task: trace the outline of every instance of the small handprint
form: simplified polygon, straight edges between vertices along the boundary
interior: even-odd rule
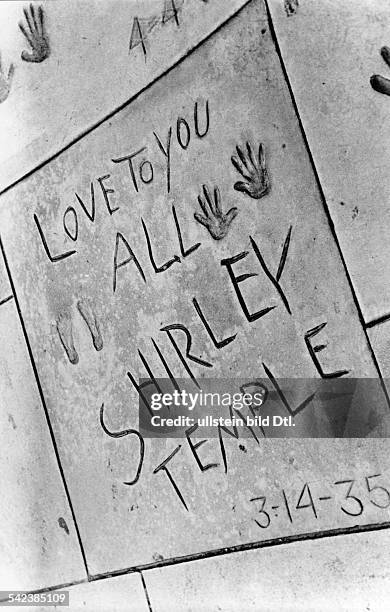
[[[21,56],[24,61],[38,63],[42,62],[50,56],[50,49],[48,36],[46,32],[44,12],[41,5],[37,7],[32,4],[31,3],[28,9],[23,9],[25,17],[26,23],[24,24],[20,22],[19,27],[29,44],[32,50],[31,52],[23,50]]]
[[[13,64],[10,64],[7,77],[3,71],[1,59],[1,53],[0,55],[0,104],[7,99],[10,92],[12,80],[14,72],[14,68]]]
[[[234,155],[231,158],[232,164],[245,180],[245,182],[239,181],[234,184],[234,189],[245,193],[255,199],[259,199],[268,193],[270,187],[270,183],[265,161],[265,157],[263,144],[260,142],[257,159],[255,159],[255,155],[249,142],[246,142],[246,153],[243,153],[239,146],[236,147],[238,157]]]
[[[198,202],[204,214],[204,216],[198,213],[194,213],[195,220],[206,227],[212,237],[216,240],[222,240],[227,234],[232,222],[238,213],[237,208],[233,207],[225,214],[222,212],[221,205],[221,197],[218,187],[214,187],[214,194],[211,194],[207,186],[203,185],[204,200],[202,196],[198,196]]]

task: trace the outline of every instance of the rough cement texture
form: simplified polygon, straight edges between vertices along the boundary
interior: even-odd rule
[[[353,377],[373,377],[377,374],[328,223],[261,4],[253,3],[160,82],[107,122],[4,196],[2,214],[3,240],[45,396],[91,574],[288,534],[387,519],[388,511],[368,503],[363,511],[342,512],[343,487],[336,486],[337,497],[318,518],[312,510],[300,512],[291,520],[286,512],[265,529],[257,524],[253,498],[264,495],[278,502],[286,486],[295,507],[308,480],[327,490],[337,481],[368,476],[388,468],[387,452],[382,442],[292,440],[277,443],[245,441],[244,452],[236,440],[226,440],[227,468],[223,467],[220,443],[215,439],[202,449],[203,460],[212,459],[217,467],[201,472],[187,443],[180,446],[173,440],[143,441],[137,433],[137,395],[130,379],[142,370],[140,351],[155,375],[166,376],[158,349],[177,376],[186,374],[162,327],[173,324],[186,325],[191,335],[194,353],[213,368],[190,364],[197,377],[265,376],[263,363],[275,377],[319,377],[304,340],[306,332],[326,323],[321,334],[327,346],[320,358],[325,372],[345,370]],[[257,162],[257,193],[233,186],[239,177],[240,156],[248,141],[256,152],[263,142],[267,178]],[[235,207],[238,213],[218,239],[193,217],[202,212],[217,185],[223,214]],[[298,434],[322,431],[330,436],[324,414],[311,405],[296,418]],[[242,283],[244,304],[238,300],[226,269],[226,260],[244,252],[234,274],[257,273]],[[380,389],[369,414],[371,429],[387,409],[384,394]],[[259,263],[262,259],[276,275],[284,245],[287,254],[277,290]],[[165,472],[154,470],[174,452],[171,465],[181,495],[176,492]],[[214,346],[198,312],[202,312],[218,339],[236,337],[224,346]],[[254,313],[266,308],[261,317],[250,321],[244,310]],[[31,261],[39,273],[33,275],[24,262]],[[181,229],[182,251],[172,206]],[[131,169],[126,157],[136,152]],[[210,492],[217,494],[210,512]],[[172,519],[177,533],[172,539]]]
[[[0,267],[1,406],[3,411],[2,460],[6,474],[1,482],[0,518],[2,523],[0,575],[2,588],[38,588],[85,580],[105,572],[105,579],[71,587],[73,610],[148,610],[140,574],[112,579],[109,573],[142,566],[153,610],[242,609],[290,609],[291,593],[309,610],[380,609],[387,578],[384,532],[351,535],[193,561],[225,547],[248,547],[273,539],[307,537],[388,525],[390,500],[388,442],[390,431],[387,400],[378,375],[377,359],[385,376],[388,369],[386,325],[365,331],[359,307],[367,321],[386,312],[386,240],[386,212],[378,198],[383,188],[383,141],[370,139],[361,162],[351,144],[357,111],[342,88],[319,101],[310,88],[321,73],[318,57],[294,57],[287,44],[295,36],[296,50],[309,44],[303,26],[315,12],[309,0],[272,3],[272,11],[294,93],[299,83],[299,109],[356,295],[351,290],[270,31],[264,3],[253,0],[225,25],[219,27],[243,2],[189,0],[164,24],[152,20],[164,4],[118,2],[114,20],[105,3],[45,3],[45,33],[35,33],[29,45],[23,32],[8,34],[23,17],[24,3],[13,3],[0,29],[5,41],[0,88],[0,117],[3,121],[0,189],[20,177],[134,95],[218,27],[215,34],[135,100],[0,197],[0,232],[15,295],[4,267]],[[139,434],[136,382],[140,376],[189,376],[198,379],[307,379],[299,396],[290,399],[295,407],[306,398],[320,376],[342,374],[343,380],[370,379],[377,384],[365,389],[365,411],[356,403],[334,420],[335,407],[313,399],[295,418],[294,439],[271,440],[226,436],[209,440],[195,452],[187,439],[149,440]],[[325,45],[321,26],[334,27],[335,44],[329,36],[324,61],[339,81],[339,25],[330,2],[321,4],[322,16],[314,35]],[[356,24],[345,31],[345,42],[372,22],[375,38],[388,22],[383,9],[357,17],[347,3],[341,13]],[[376,125],[368,105],[379,105],[384,123],[386,97],[361,78],[366,66],[358,68],[368,125]],[[149,37],[129,50],[129,38],[136,42],[135,18],[143,10]],[[174,568],[147,569],[179,559],[184,562]],[[325,599],[329,582],[334,586],[329,608]],[[344,158],[338,147],[350,137]],[[327,119],[334,136],[324,135]],[[303,439],[298,436],[339,439]]]

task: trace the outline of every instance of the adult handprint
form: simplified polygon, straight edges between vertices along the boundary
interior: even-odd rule
[[[221,206],[221,197],[218,187],[214,187],[214,194],[211,194],[207,186],[203,185],[204,200],[202,196],[198,196],[198,202],[204,214],[204,216],[198,213],[194,213],[195,219],[201,224],[206,227],[212,237],[216,240],[221,240],[226,236],[229,230],[231,223],[238,213],[237,207],[231,208],[225,215],[222,211]]]
[[[1,59],[1,53],[0,56],[0,103],[6,100],[10,92],[13,74],[14,72],[14,67],[11,63],[8,71],[8,75],[6,76],[3,71]]]
[[[231,158],[232,164],[245,180],[236,182],[234,186],[235,190],[243,192],[255,199],[259,199],[268,193],[270,187],[270,183],[265,161],[264,147],[261,142],[259,146],[257,160],[250,144],[248,141],[246,144],[246,152],[242,152],[239,146],[236,147],[238,157],[234,155]]]
[[[27,24],[19,23],[19,27],[27,40],[32,50],[31,52],[24,50],[21,55],[22,59],[27,62],[31,62],[38,63],[42,62],[49,57],[50,53],[49,39],[45,27],[45,19],[42,6],[37,7],[32,4],[31,3],[29,9],[23,9],[25,17],[26,23]]]

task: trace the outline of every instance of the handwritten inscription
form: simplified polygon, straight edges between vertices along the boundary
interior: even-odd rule
[[[202,139],[207,135],[210,125],[209,105],[207,99],[203,106],[203,116],[201,117],[200,103],[196,102],[193,109],[193,122],[188,121],[183,115],[177,118],[174,134],[171,125],[167,130],[165,139],[153,131],[154,148],[149,159],[150,145],[145,145],[126,155],[111,159],[113,163],[127,174],[130,191],[137,193],[156,179],[154,156],[159,156],[157,166],[161,168],[161,160],[165,166],[165,190],[170,193],[171,171],[171,149],[173,142],[181,150],[186,151],[191,142],[191,138]],[[175,207],[171,206],[172,220],[176,229],[178,252],[164,262],[158,262],[149,229],[145,220],[141,217],[141,226],[143,231],[150,263],[155,274],[166,272],[173,265],[179,263],[197,250],[202,244],[184,245],[180,223]],[[72,243],[77,243],[79,239],[79,214],[85,215],[89,222],[95,224],[96,208],[96,195],[95,184],[92,180],[90,184],[90,201],[88,205],[76,192],[77,209],[73,206],[67,206],[62,219],[63,232]],[[113,278],[112,287],[114,294],[117,289],[118,277],[128,265],[133,264],[143,282],[147,283],[147,276],[144,270],[145,264],[141,262],[127,239],[121,232],[116,232],[113,259]],[[68,312],[62,312],[57,321],[57,329],[60,341],[70,362],[76,366],[79,360],[73,337],[72,319]],[[87,325],[92,337],[93,344],[96,350],[102,350],[103,342],[98,322],[87,300],[79,300],[77,307]],[[96,179],[105,206],[110,216],[114,215],[121,207],[114,202],[115,190],[110,182],[111,174],[105,174]],[[77,253],[76,248],[57,254],[53,253],[37,215],[33,216],[46,254],[52,263],[60,262]],[[225,217],[220,210],[219,201],[216,201],[214,234],[221,238],[235,215],[235,210],[229,211]],[[204,316],[197,304],[199,316]]]
[[[252,497],[250,501],[259,503],[258,514],[253,520],[262,528],[267,528],[271,523],[271,513],[268,509],[284,511],[290,523],[294,522],[293,512],[310,508],[315,518],[319,518],[318,502],[327,502],[333,499],[339,504],[340,509],[345,515],[356,517],[363,514],[365,504],[369,503],[380,509],[390,508],[390,492],[379,479],[382,474],[376,474],[365,477],[365,495],[369,494],[368,503],[362,499],[363,495],[355,492],[355,479],[339,479],[332,484],[341,491],[334,495],[328,488],[326,496],[321,492],[313,493],[313,487],[306,482],[294,501],[285,489],[281,489],[281,499],[268,501],[268,496],[263,495]],[[227,408],[227,414],[232,426],[217,424],[217,439],[206,438],[199,440],[199,425],[195,424],[185,430],[186,446],[193,460],[193,467],[203,472],[215,469],[228,473],[229,467],[226,449],[226,437],[235,440],[238,448],[243,451],[247,451],[243,443],[259,445],[261,439],[266,437],[264,429],[259,423],[253,405],[249,405],[246,416],[241,409]],[[177,444],[153,470],[154,475],[160,474],[166,477],[182,508],[189,513],[191,509],[182,491],[183,484],[176,470],[180,466],[184,449],[182,444]],[[139,444],[139,458],[135,465],[134,478],[124,481],[124,485],[134,485],[140,480],[145,456],[145,440],[137,429],[128,429],[114,432],[108,427],[104,403],[100,410],[100,423],[104,432],[111,437],[118,438],[129,436],[135,436]],[[269,368],[263,365],[275,393],[275,398],[284,406],[291,417],[295,416],[313,401],[314,394],[309,395],[299,406],[292,406],[273,376]],[[265,388],[264,384],[252,380],[239,388],[243,393],[249,388]],[[239,419],[243,426],[238,426]],[[275,512],[275,518],[279,512]]]
[[[177,117],[175,131],[169,126],[164,137],[156,132],[152,132],[152,144],[146,144],[133,150],[129,153],[112,159],[112,163],[123,170],[128,179],[130,194],[138,193],[158,179],[156,168],[161,169],[161,161],[165,170],[164,179],[167,193],[171,192],[171,176],[173,169],[171,159],[172,147],[175,146],[185,152],[190,146],[193,139],[202,139],[206,137],[210,128],[210,113],[208,99],[203,103],[196,101],[193,108],[192,121],[182,116]],[[78,206],[68,206],[63,215],[63,230],[67,237],[75,244],[79,239],[79,215],[83,213],[90,223],[95,223],[96,205],[96,184],[92,181],[90,185],[90,203],[86,204],[85,200],[77,192],[75,196]],[[122,234],[118,233],[116,238],[114,252],[114,272],[113,291],[115,292],[117,270],[130,262],[134,261],[142,277],[145,276],[135,254]],[[104,204],[110,216],[114,215],[120,208],[116,200],[116,193],[111,181],[111,174],[107,173],[95,179],[102,196]],[[76,254],[78,250],[72,249],[59,253],[54,253],[41,222],[35,213],[34,218],[46,255],[52,263],[58,263]],[[166,265],[158,266],[155,262],[146,222],[142,219],[142,224],[153,269],[157,273],[167,270],[175,261],[179,262],[180,258],[176,255],[173,262]],[[183,246],[177,215],[173,212],[181,250]],[[118,251],[121,246],[127,251],[126,258],[131,258],[126,261],[120,258]],[[154,163],[153,156],[158,157]]]
[[[146,62],[147,54],[147,41],[150,34],[157,26],[166,24],[173,20],[178,28],[180,26],[179,17],[179,12],[183,9],[184,0],[165,0],[162,12],[151,17],[147,18],[134,17],[132,27],[129,44],[129,53],[139,46],[142,50]]]
[[[270,502],[268,497],[264,495],[254,497],[249,500],[258,508],[256,516],[253,520],[261,529],[267,529],[276,518],[284,519],[293,524],[298,512],[304,511],[310,512],[315,519],[320,520],[322,513],[329,512],[329,504],[337,504],[338,509],[345,515],[352,517],[357,517],[363,515],[367,503],[383,510],[390,508],[390,495],[389,488],[383,485],[383,476],[379,473],[364,477],[360,482],[353,478],[349,479],[344,478],[336,481],[324,491],[319,490],[319,484],[315,486],[305,483],[295,499],[282,488],[279,500],[274,498]],[[341,489],[341,493],[337,489]]]

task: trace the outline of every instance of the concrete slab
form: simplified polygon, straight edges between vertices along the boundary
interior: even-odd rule
[[[133,96],[195,46],[244,4],[244,0],[131,0],[112,0],[108,3],[92,0],[59,0],[42,4],[16,1],[0,3],[0,34],[3,68],[0,74],[0,120],[2,127],[0,138],[0,191],[43,162]],[[46,51],[35,56],[31,45],[20,28],[20,23],[30,40],[35,41],[27,24],[38,20],[41,5],[45,28],[45,36],[42,44]]]
[[[380,49],[389,45],[390,14],[387,0],[345,0],[302,1],[268,0],[278,42],[330,212],[346,263],[366,322],[370,322],[390,312],[390,277],[389,272],[390,250],[388,235],[390,224],[388,159],[390,155],[390,139],[384,127],[388,124],[390,113],[390,98],[374,84],[390,78],[389,67]],[[370,83],[372,75],[380,75]]]
[[[0,307],[0,462],[1,466],[0,493],[0,590],[21,589],[34,589],[86,578],[86,574],[72,516],[68,504],[43,409],[38,393],[14,302],[12,300]]]
[[[270,548],[238,553],[149,571],[144,574],[153,612],[205,612],[213,609],[222,612],[236,612],[240,610],[272,612],[292,612],[304,610],[308,612],[350,612],[383,611],[390,596],[390,561],[389,552],[390,536],[388,530],[373,533],[359,534],[296,543]]]
[[[377,372],[329,226],[270,33],[263,4],[254,0],[214,36],[135,101],[0,199],[2,238],[44,392],[91,574],[155,563],[165,559],[292,534],[389,520],[386,500],[374,505],[365,479],[389,470],[388,448],[381,441],[339,440],[270,440],[226,437],[211,440],[198,452],[184,439],[145,440],[139,433],[137,381],[152,371],[155,376],[189,376],[189,370],[198,383],[207,377],[226,378],[291,377],[308,379],[307,396],[312,380],[322,375],[376,378]],[[310,404],[295,417],[296,435],[334,437],[326,411]],[[380,386],[360,424],[353,418],[344,431],[356,437],[369,434],[389,408]],[[276,507],[270,519],[268,504]]]

